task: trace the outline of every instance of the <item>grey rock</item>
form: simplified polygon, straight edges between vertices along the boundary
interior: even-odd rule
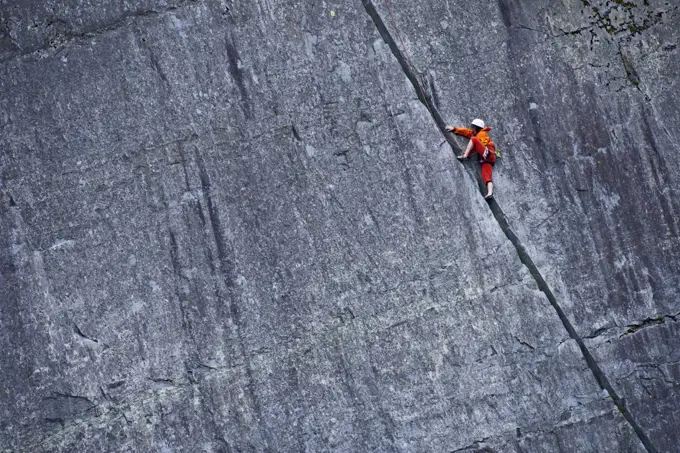
[[[636,7],[535,2],[529,5],[505,0],[489,4],[381,2],[233,2],[225,0],[114,2],[0,2],[0,451],[206,451],[669,452],[677,450],[679,257],[676,153],[679,116],[670,87],[677,85],[677,6],[651,2]],[[451,153],[463,143],[441,133],[442,122],[465,123],[477,116],[486,118],[505,157],[495,170],[497,200],[488,205],[478,193],[475,163],[459,164]]]

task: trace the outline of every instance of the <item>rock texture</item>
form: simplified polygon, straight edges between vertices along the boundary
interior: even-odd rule
[[[568,1],[518,2],[311,1],[149,0],[136,2],[0,0],[0,451],[60,452],[83,451],[236,451],[631,452],[679,451],[680,317],[680,245],[678,143],[679,6],[671,2]],[[495,169],[496,200],[488,205],[478,192],[478,165],[452,159],[464,142],[442,132],[443,123],[466,124],[472,117],[485,117],[504,156]]]

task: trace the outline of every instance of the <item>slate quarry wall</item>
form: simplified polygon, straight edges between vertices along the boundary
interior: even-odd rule
[[[679,147],[680,8],[677,2],[583,0],[474,2],[231,0],[50,1],[0,0],[0,451],[60,452],[419,451],[446,452],[680,452],[680,260]],[[504,156],[495,169],[496,199],[489,204],[481,198],[477,163],[454,160],[464,142],[442,132],[443,124],[467,124],[474,116],[486,119]]]

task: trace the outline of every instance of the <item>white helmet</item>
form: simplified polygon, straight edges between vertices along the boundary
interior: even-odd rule
[[[480,119],[474,119],[471,124],[478,127],[482,129],[484,129],[485,125],[484,121]]]

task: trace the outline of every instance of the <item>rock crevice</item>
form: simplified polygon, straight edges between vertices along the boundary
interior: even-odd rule
[[[631,426],[649,453],[658,453],[656,449],[626,406],[624,400],[619,397],[606,376],[571,323],[554,294],[518,237],[511,228],[503,211],[495,200],[490,200],[489,206],[499,226],[507,238],[514,246],[520,260],[527,268],[534,279],[539,289],[543,292],[570,336],[578,345],[589,368],[600,387],[607,392],[619,411]],[[450,133],[445,129],[446,124],[426,86],[421,80],[419,73],[398,46],[371,0],[362,0],[364,7],[376,26],[381,36],[392,52],[413,85],[419,99],[427,108],[435,122],[455,151],[460,152],[461,148]],[[479,181],[480,189],[483,186]]]

